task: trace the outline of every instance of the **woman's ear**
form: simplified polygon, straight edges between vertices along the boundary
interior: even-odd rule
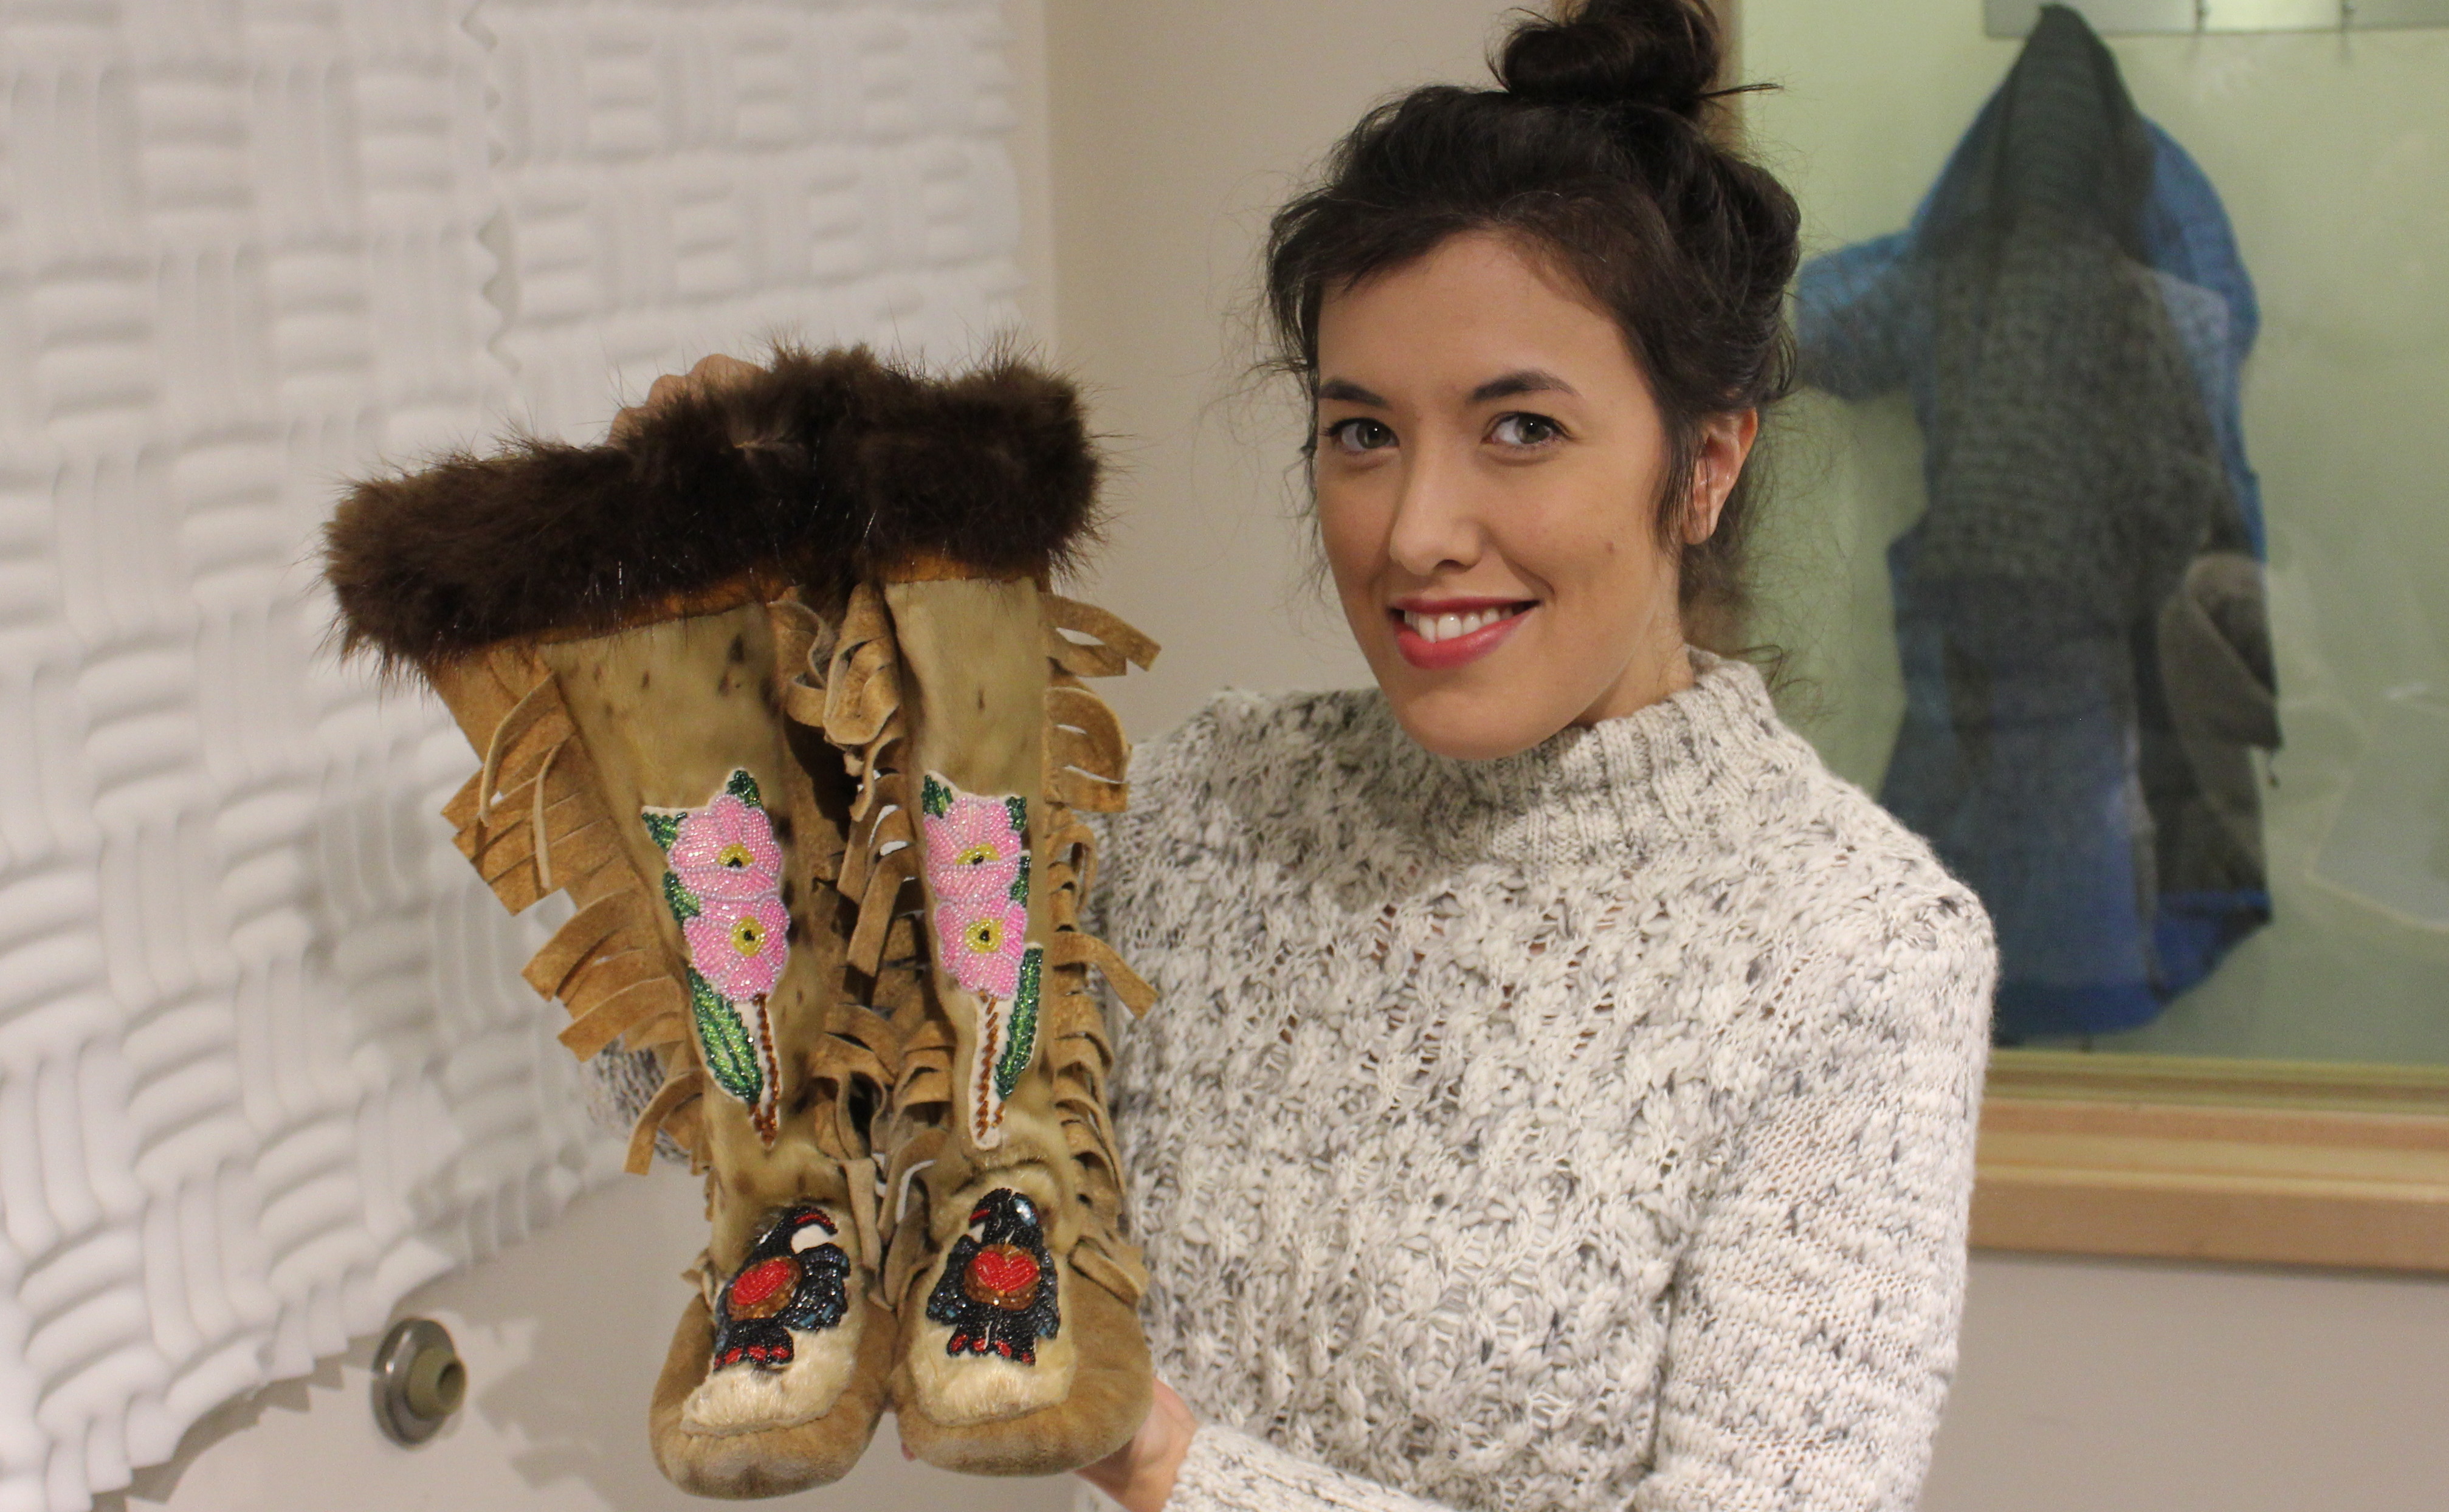
[[[1715,530],[1724,506],[1741,474],[1759,430],[1759,411],[1750,409],[1709,416],[1703,421],[1695,459],[1691,490],[1682,534],[1687,545],[1697,545],[1707,540]]]

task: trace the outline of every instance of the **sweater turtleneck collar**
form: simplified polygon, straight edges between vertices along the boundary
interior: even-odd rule
[[[1393,763],[1398,780],[1420,779],[1415,791],[1426,834],[1437,851],[1455,860],[1487,859],[1541,865],[1637,864],[1668,845],[1722,833],[1758,812],[1766,793],[1810,753],[1779,720],[1756,669],[1697,649],[1692,649],[1693,685],[1629,715],[1565,731],[1520,754],[1487,761],[1461,761],[1431,755],[1394,728],[1394,737],[1415,754],[1415,761]]]

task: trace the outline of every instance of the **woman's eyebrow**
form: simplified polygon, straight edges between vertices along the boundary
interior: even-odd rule
[[[1387,401],[1374,392],[1347,379],[1336,378],[1322,382],[1316,392],[1319,400],[1332,400],[1379,408],[1389,408]]]
[[[1526,369],[1507,373],[1479,385],[1470,394],[1470,402],[1476,404],[1533,392],[1556,392],[1578,396],[1577,391],[1561,377],[1543,370]]]

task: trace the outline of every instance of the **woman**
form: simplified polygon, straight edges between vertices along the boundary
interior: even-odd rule
[[[1564,21],[1524,24],[1504,47],[1494,91],[1426,87],[1369,115],[1273,229],[1267,288],[1288,363],[1317,401],[1311,469],[1325,559],[1378,689],[1321,695],[1223,695],[1134,763],[1132,807],[1104,847],[1103,931],[1166,995],[1123,1045],[1113,1105],[1153,1284],[1145,1314],[1167,1391],[1135,1443],[1084,1474],[1128,1508],[1906,1508],[1914,1502],[1952,1362],[1994,947],[1979,907],[1913,838],[1781,725],[1754,671],[1687,642],[1727,644],[1739,619],[1746,452],[1786,373],[1780,299],[1795,262],[1797,212],[1785,191],[1710,135],[1721,42],[1700,0],[1591,0]]]

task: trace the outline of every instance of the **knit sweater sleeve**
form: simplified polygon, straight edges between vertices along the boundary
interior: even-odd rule
[[[1439,1504],[1280,1450],[1260,1438],[1209,1423],[1201,1426],[1178,1473],[1175,1488],[1166,1504],[1167,1512],[1451,1512]]]
[[[1677,1270],[1650,1471],[1631,1493],[1630,1512],[1907,1512],[1916,1502],[1952,1370],[1964,1278],[1967,1208],[1995,956],[1987,920],[1969,895],[1950,886],[1901,916],[1892,912],[1798,971],[1783,1002],[1797,1016],[1792,1053],[1742,1134]],[[1302,1458],[1231,1427],[1203,1425],[1181,1468],[1167,1512],[1444,1512],[1440,1505]]]
[[[1966,1265],[1967,1214],[1996,953],[1986,915],[1952,883],[1909,909],[1889,911],[1800,971],[1781,1005],[1798,1017],[1793,1052],[1745,1127],[1677,1268],[1652,1468],[1632,1495],[1634,1512],[1909,1512],[1917,1501],[1953,1368]]]

